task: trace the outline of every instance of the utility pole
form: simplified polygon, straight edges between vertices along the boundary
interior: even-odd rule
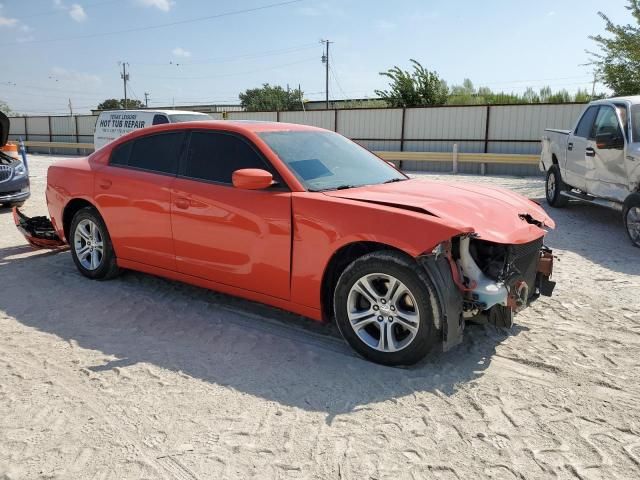
[[[126,110],[127,106],[127,83],[129,79],[129,75],[126,71],[126,66],[129,64],[125,62],[121,62],[122,66],[122,70],[121,77],[123,79],[124,89],[124,107]]]
[[[145,105],[147,109],[148,107],[149,93],[147,92],[144,93],[145,101]]]
[[[334,43],[327,40],[320,40],[325,46],[325,51],[322,57],[322,61],[325,65],[325,105],[326,109],[329,109],[329,49],[330,43]]]
[[[597,77],[596,71],[594,71],[594,75],[592,87],[591,100],[593,100],[595,96],[595,89],[596,85]]]
[[[73,111],[71,99],[69,97],[68,104],[70,112],[70,116],[73,116]]]

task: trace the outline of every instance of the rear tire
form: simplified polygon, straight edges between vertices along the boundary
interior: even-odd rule
[[[625,201],[623,209],[623,216],[625,228],[633,245],[640,248],[640,193],[632,193]]]
[[[411,258],[398,252],[379,251],[364,255],[348,265],[340,277],[334,292],[334,312],[337,325],[342,335],[352,348],[370,361],[391,366],[415,364],[429,353],[440,337],[443,321],[436,288],[424,270]]]
[[[68,241],[71,247],[72,256],[75,264],[81,274],[91,279],[106,280],[117,276],[120,272],[116,262],[116,257],[106,225],[96,209],[92,207],[84,207],[76,212],[72,220]]]
[[[561,208],[567,206],[569,202],[569,199],[561,194],[562,191],[568,190],[561,177],[560,171],[558,166],[554,164],[548,171],[546,176],[545,189],[547,203],[551,206],[557,208]]]

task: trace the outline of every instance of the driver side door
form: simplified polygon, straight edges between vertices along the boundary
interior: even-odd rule
[[[603,105],[599,110],[595,120],[594,129],[594,135],[596,139],[601,135],[605,135],[613,140],[616,146],[599,145],[597,141],[593,141],[593,150],[594,154],[592,158],[594,175],[588,179],[587,188],[588,193],[601,197],[623,202],[628,194],[627,177],[624,154],[624,134],[616,110],[613,106]]]
[[[187,154],[183,157],[178,176],[172,185],[171,220],[177,268],[180,272],[219,283],[283,299],[290,297],[290,266],[292,225],[291,216],[291,194],[268,161],[249,140],[238,134],[220,131],[192,131],[187,142]],[[235,188],[232,183],[232,174],[236,169],[255,168],[269,171],[279,183],[263,190],[248,190]]]

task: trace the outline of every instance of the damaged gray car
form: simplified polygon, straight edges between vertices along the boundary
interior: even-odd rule
[[[7,116],[0,112],[0,205],[4,207],[21,206],[30,195],[30,186],[27,166],[19,159],[3,151],[1,147],[4,147],[7,143],[9,132],[10,122]]]

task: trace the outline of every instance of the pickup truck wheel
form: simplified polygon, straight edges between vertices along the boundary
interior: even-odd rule
[[[623,210],[623,216],[626,230],[632,242],[635,246],[640,248],[640,193],[634,193],[626,199]]]
[[[80,273],[89,278],[103,280],[115,277],[119,272],[109,234],[105,224],[98,212],[92,207],[86,207],[79,210],[74,216],[72,220],[69,236],[73,260]]]
[[[552,165],[548,171],[546,177],[545,189],[547,202],[550,206],[558,208],[564,207],[568,205],[569,199],[560,194],[561,192],[567,189],[566,186],[562,180],[559,169],[557,165]]]
[[[379,251],[367,254],[353,261],[340,276],[334,295],[334,311],[337,325],[343,337],[362,356],[377,363],[393,366],[414,364],[426,356],[435,343],[442,325],[441,312],[435,287],[421,267],[412,259],[398,252]]]

